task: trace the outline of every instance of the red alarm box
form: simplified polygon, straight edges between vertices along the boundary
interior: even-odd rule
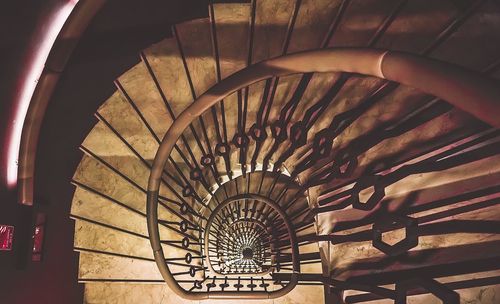
[[[7,251],[12,250],[12,246],[14,233],[14,227],[12,226],[4,225],[0,225],[0,250],[5,251]]]
[[[38,213],[36,217],[36,220],[33,235],[32,259],[32,261],[42,261],[43,245],[45,231],[46,217],[44,213]]]

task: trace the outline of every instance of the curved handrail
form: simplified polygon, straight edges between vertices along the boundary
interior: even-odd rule
[[[187,127],[198,117],[211,107],[230,94],[253,83],[270,77],[301,73],[320,72],[346,72],[378,77],[414,87],[444,100],[470,113],[480,119],[496,127],[500,126],[500,89],[493,80],[451,64],[405,53],[363,48],[330,48],[319,50],[307,51],[269,59],[253,65],[230,76],[210,89],[196,100],[178,116],[164,136],[154,160],[148,183],[147,206],[148,230],[156,262],[163,277],[171,289],[185,298],[197,300],[209,297],[208,293],[190,293],[183,289],[173,278],[164,262],[164,256],[160,241],[157,217],[158,197],[162,171],[175,144]],[[210,292],[210,297],[227,298],[237,297],[266,298],[265,293],[253,292]],[[272,296],[282,296],[277,293]]]

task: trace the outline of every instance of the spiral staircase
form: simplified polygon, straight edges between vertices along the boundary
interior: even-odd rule
[[[500,6],[497,1],[365,0],[255,0],[250,3],[214,3],[209,6],[209,18],[189,21],[172,27],[172,36],[151,46],[140,54],[141,62],[115,80],[117,90],[96,112],[97,123],[81,145],[83,156],[71,182],[76,186],[70,217],[75,220],[75,250],[79,252],[79,281],[85,284],[85,303],[352,303],[375,301],[382,303],[493,303],[500,300],[500,248],[498,208],[500,193],[500,132],[447,102],[404,84],[354,72],[300,72],[269,75],[249,84],[243,84],[196,114],[181,114],[209,90],[236,81],[231,75],[274,57],[310,50],[350,47],[408,52],[426,58],[433,58],[481,72],[486,77],[499,78],[500,30]],[[158,154],[167,141],[172,144],[162,163]],[[186,128],[169,127],[189,116]],[[151,185],[156,183],[158,191],[151,191]]]

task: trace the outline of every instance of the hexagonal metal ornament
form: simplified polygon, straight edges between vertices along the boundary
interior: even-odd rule
[[[352,190],[351,198],[352,202],[352,207],[356,209],[368,211],[373,209],[385,196],[385,187],[379,181],[379,176],[373,175],[375,176],[364,176],[357,181]],[[371,195],[369,199],[363,204],[360,200],[360,192],[365,189],[370,187],[374,187],[374,191]]]
[[[373,225],[372,245],[384,253],[390,256],[397,256],[407,252],[408,250],[417,246],[418,244],[418,222],[416,219],[406,216],[394,214],[389,214],[376,221]],[[394,230],[404,228],[406,235],[402,240],[392,245],[384,242],[382,237],[384,233]]]

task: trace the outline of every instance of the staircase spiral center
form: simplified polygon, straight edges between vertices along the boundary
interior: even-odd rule
[[[243,260],[244,259],[252,259],[254,254],[253,251],[253,249],[248,247],[249,248],[244,248],[242,251]]]

